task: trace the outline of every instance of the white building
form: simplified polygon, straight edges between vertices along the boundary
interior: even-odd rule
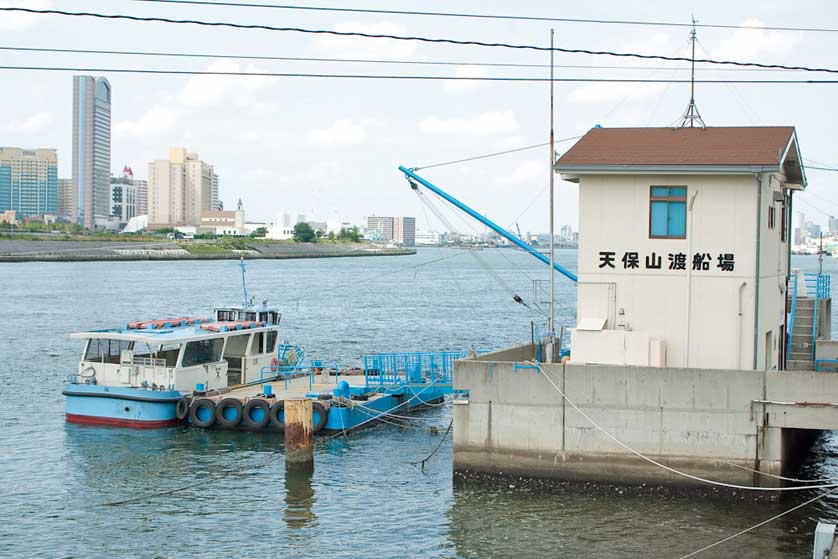
[[[198,154],[188,152],[183,148],[169,148],[169,160],[157,160],[149,163],[148,190],[148,206],[150,226],[160,228],[180,226],[200,226],[203,212],[214,211],[219,207],[218,192],[218,177],[215,173],[213,166],[201,160]]]
[[[579,183],[579,250],[577,324],[571,336],[571,362],[727,369],[783,369],[786,325],[785,300],[790,257],[788,225],[793,191],[805,189],[806,182],[794,127],[721,127],[717,128],[658,128],[592,129],[557,161],[556,168],[563,179]]]

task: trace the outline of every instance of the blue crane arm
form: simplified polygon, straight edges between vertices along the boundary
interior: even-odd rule
[[[437,195],[488,227],[520,248],[526,251],[549,267],[550,265],[550,259],[520,239],[477,212],[431,183],[425,179],[419,176],[411,169],[400,166],[399,170],[405,174],[408,179],[419,183],[433,192]],[[553,264],[555,270],[574,282],[578,281],[577,275],[557,263]]]

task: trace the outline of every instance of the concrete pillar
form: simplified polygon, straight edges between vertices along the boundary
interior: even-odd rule
[[[286,470],[301,471],[313,471],[314,464],[313,459],[313,431],[312,426],[313,408],[312,401],[307,398],[286,399],[284,410],[285,422],[284,433]]]

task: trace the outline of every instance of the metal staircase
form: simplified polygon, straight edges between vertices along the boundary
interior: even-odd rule
[[[794,275],[790,278],[788,291],[789,297],[789,327],[786,351],[786,369],[800,371],[816,371],[815,352],[816,342],[821,333],[818,328],[818,319],[819,301],[831,297],[830,288],[830,275],[808,274],[803,275],[804,281],[802,286],[798,286],[798,276]]]

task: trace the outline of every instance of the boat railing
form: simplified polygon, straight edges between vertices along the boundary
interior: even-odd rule
[[[265,382],[273,382],[281,379],[284,380],[284,387],[287,392],[291,379],[307,376],[309,380],[309,390],[313,389],[314,375],[320,372],[315,367],[298,365],[293,366],[271,365],[262,367],[261,366],[259,384],[264,388]]]
[[[133,365],[145,367],[162,368],[166,368],[167,363],[165,359],[154,358],[138,357],[133,357],[131,361],[123,364],[128,365]]]

